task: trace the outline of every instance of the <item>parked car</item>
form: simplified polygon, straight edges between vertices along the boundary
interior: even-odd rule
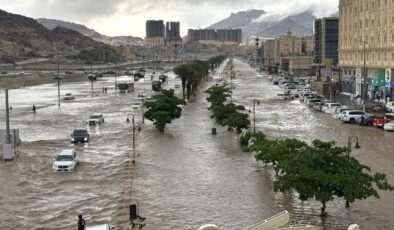
[[[301,89],[293,89],[295,90],[291,90],[290,93],[293,97],[298,98],[300,93],[304,90]]]
[[[386,109],[390,112],[394,112],[394,102],[387,102],[386,107]]]
[[[75,150],[71,149],[66,149],[68,150],[64,150],[59,154],[58,154],[54,160],[52,168],[53,168],[53,171],[58,172],[62,171],[67,172],[74,171],[76,167],[78,164],[78,158],[76,153]]]
[[[315,102],[313,105],[313,109],[316,111],[321,111],[322,108],[324,104],[324,102]]]
[[[292,95],[288,93],[283,93],[285,94],[279,94],[277,95],[280,99],[285,100],[289,100],[293,99]]]
[[[66,93],[64,97],[64,100],[73,100],[74,98],[74,96],[70,93]]]
[[[361,116],[357,122],[361,125],[364,126],[373,126],[373,120],[378,116],[374,115],[366,115],[368,116],[364,116],[364,121],[362,122]]]
[[[341,107],[336,107],[334,110],[333,114],[333,118],[335,119],[339,119],[339,114],[340,114],[345,111],[352,110],[354,109]]]
[[[83,143],[85,142],[89,142],[89,134],[87,130],[85,129],[75,129],[71,135],[71,142],[74,143],[79,143],[79,142]]]
[[[387,123],[384,125],[384,130],[387,131],[394,131],[394,121],[391,121]]]
[[[364,112],[359,110],[350,110],[342,112],[339,116],[339,120],[344,121],[342,122],[347,122],[351,124],[353,124],[361,118],[361,116],[365,116],[368,115]]]
[[[387,113],[389,114],[385,114],[384,118],[382,117],[376,117],[373,121],[373,125],[379,128],[383,128],[384,124],[388,123],[392,121],[394,121],[394,113]]]
[[[313,107],[316,102],[321,102],[321,99],[318,99],[315,98],[311,99],[307,101],[307,105],[310,107]]]
[[[87,122],[90,124],[88,125],[98,125],[96,124],[101,125],[99,124],[104,123],[104,118],[103,114],[99,113],[94,113],[96,114],[92,114],[89,118]]]
[[[65,74],[75,74],[71,71],[65,71]]]
[[[180,84],[175,84],[174,88],[175,86],[175,89],[177,89],[181,88]]]
[[[322,108],[322,112],[328,113],[332,113],[335,108],[341,107],[342,106],[338,103],[325,103]]]

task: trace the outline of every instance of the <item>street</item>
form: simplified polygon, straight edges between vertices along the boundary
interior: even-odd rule
[[[88,225],[100,223],[112,223],[119,226],[128,224],[128,205],[131,200],[138,200],[140,205],[140,215],[147,218],[147,229],[196,229],[207,222],[217,224],[224,229],[242,229],[285,210],[290,212],[292,223],[313,224],[328,230],[346,229],[349,224],[356,223],[364,229],[394,229],[394,223],[390,211],[394,202],[394,193],[382,192],[381,198],[358,201],[346,209],[343,201],[337,200],[327,204],[328,218],[320,219],[320,203],[315,201],[300,202],[295,193],[274,193],[272,187],[274,173],[270,166],[265,167],[261,162],[256,162],[252,154],[240,152],[237,135],[214,123],[208,110],[209,104],[203,91],[212,86],[213,82],[202,82],[196,95],[183,109],[182,116],[167,127],[164,133],[158,132],[151,122],[145,121],[141,132],[137,132],[136,155],[136,164],[132,165],[132,125],[125,120],[131,113],[131,103],[137,100],[138,91],[150,94],[150,81],[136,83],[134,92],[126,95],[114,95],[114,79],[106,77],[94,83],[94,97],[91,97],[91,82],[67,83],[61,85],[62,95],[70,92],[77,98],[69,102],[61,101],[61,108],[57,107],[57,84],[48,84],[10,90],[11,128],[19,128],[23,142],[17,160],[0,164],[0,180],[0,229],[69,229],[76,226],[77,215],[83,213]],[[333,140],[346,147],[349,136],[358,136],[362,149],[354,150],[351,154],[374,170],[387,174],[390,183],[394,183],[393,161],[394,135],[378,129],[340,123],[327,114],[317,113],[298,100],[288,101],[277,100],[276,95],[281,92],[280,88],[258,75],[256,71],[235,58],[233,67],[237,77],[231,82],[234,87],[233,102],[244,105],[248,109],[252,108],[254,99],[261,101],[256,107],[256,130],[264,132],[269,138],[298,138],[309,142],[315,139]],[[55,173],[51,171],[52,160],[57,153],[66,148],[75,148],[81,160],[80,165],[74,173]],[[87,127],[86,120],[90,113],[101,112],[105,117],[105,124],[89,127],[91,141],[86,144],[70,144],[70,135],[74,129]],[[180,84],[180,80],[171,75],[167,88],[174,88],[174,84]],[[0,106],[0,126],[5,127],[4,106]],[[137,124],[141,122],[141,111],[135,111]],[[213,136],[209,133],[214,126],[218,129],[218,135]],[[38,109],[35,116],[31,110],[33,103]],[[4,102],[4,90],[0,90],[0,101]],[[108,95],[101,91],[104,86],[110,89]],[[183,89],[176,89],[179,96]]]

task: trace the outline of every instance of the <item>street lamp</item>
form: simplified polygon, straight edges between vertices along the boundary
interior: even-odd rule
[[[366,44],[367,42],[363,40],[359,39],[355,39],[355,40],[360,42],[363,43],[363,71],[364,87],[363,91],[364,91],[362,96],[363,100],[364,111],[365,111],[365,107],[367,98],[367,89],[368,91],[367,82],[367,77],[366,60]]]
[[[58,96],[58,107],[60,107],[60,72],[59,55],[58,48],[55,42],[54,44],[56,51],[57,67],[57,80]]]
[[[260,103],[260,101],[255,99],[253,99],[253,132],[256,133],[256,121],[255,112],[255,108],[256,102],[258,106]]]
[[[135,124],[134,113],[127,115],[127,121],[129,121],[129,117],[131,114],[132,118],[132,136],[133,146],[132,144],[133,148],[133,159],[132,161],[134,165],[135,161]]]

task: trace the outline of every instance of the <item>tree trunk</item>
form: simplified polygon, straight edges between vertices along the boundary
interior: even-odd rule
[[[185,95],[186,81],[183,77],[181,80],[182,80],[182,90],[183,100],[185,100]]]
[[[323,217],[327,215],[326,211],[325,213],[326,207],[326,202],[324,201],[322,201],[321,216]]]
[[[349,208],[350,207],[350,203],[347,199],[346,201],[346,208]]]

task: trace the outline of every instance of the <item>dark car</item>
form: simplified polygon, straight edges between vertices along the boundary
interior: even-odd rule
[[[71,142],[74,143],[79,143],[79,142],[83,143],[85,142],[89,142],[89,134],[87,130],[85,129],[75,129],[71,135]]]
[[[360,118],[360,123],[358,124],[365,126],[372,126],[374,125],[373,121],[374,123],[374,119],[379,118],[375,115],[366,115],[368,116],[364,116],[364,121],[362,122]]]

